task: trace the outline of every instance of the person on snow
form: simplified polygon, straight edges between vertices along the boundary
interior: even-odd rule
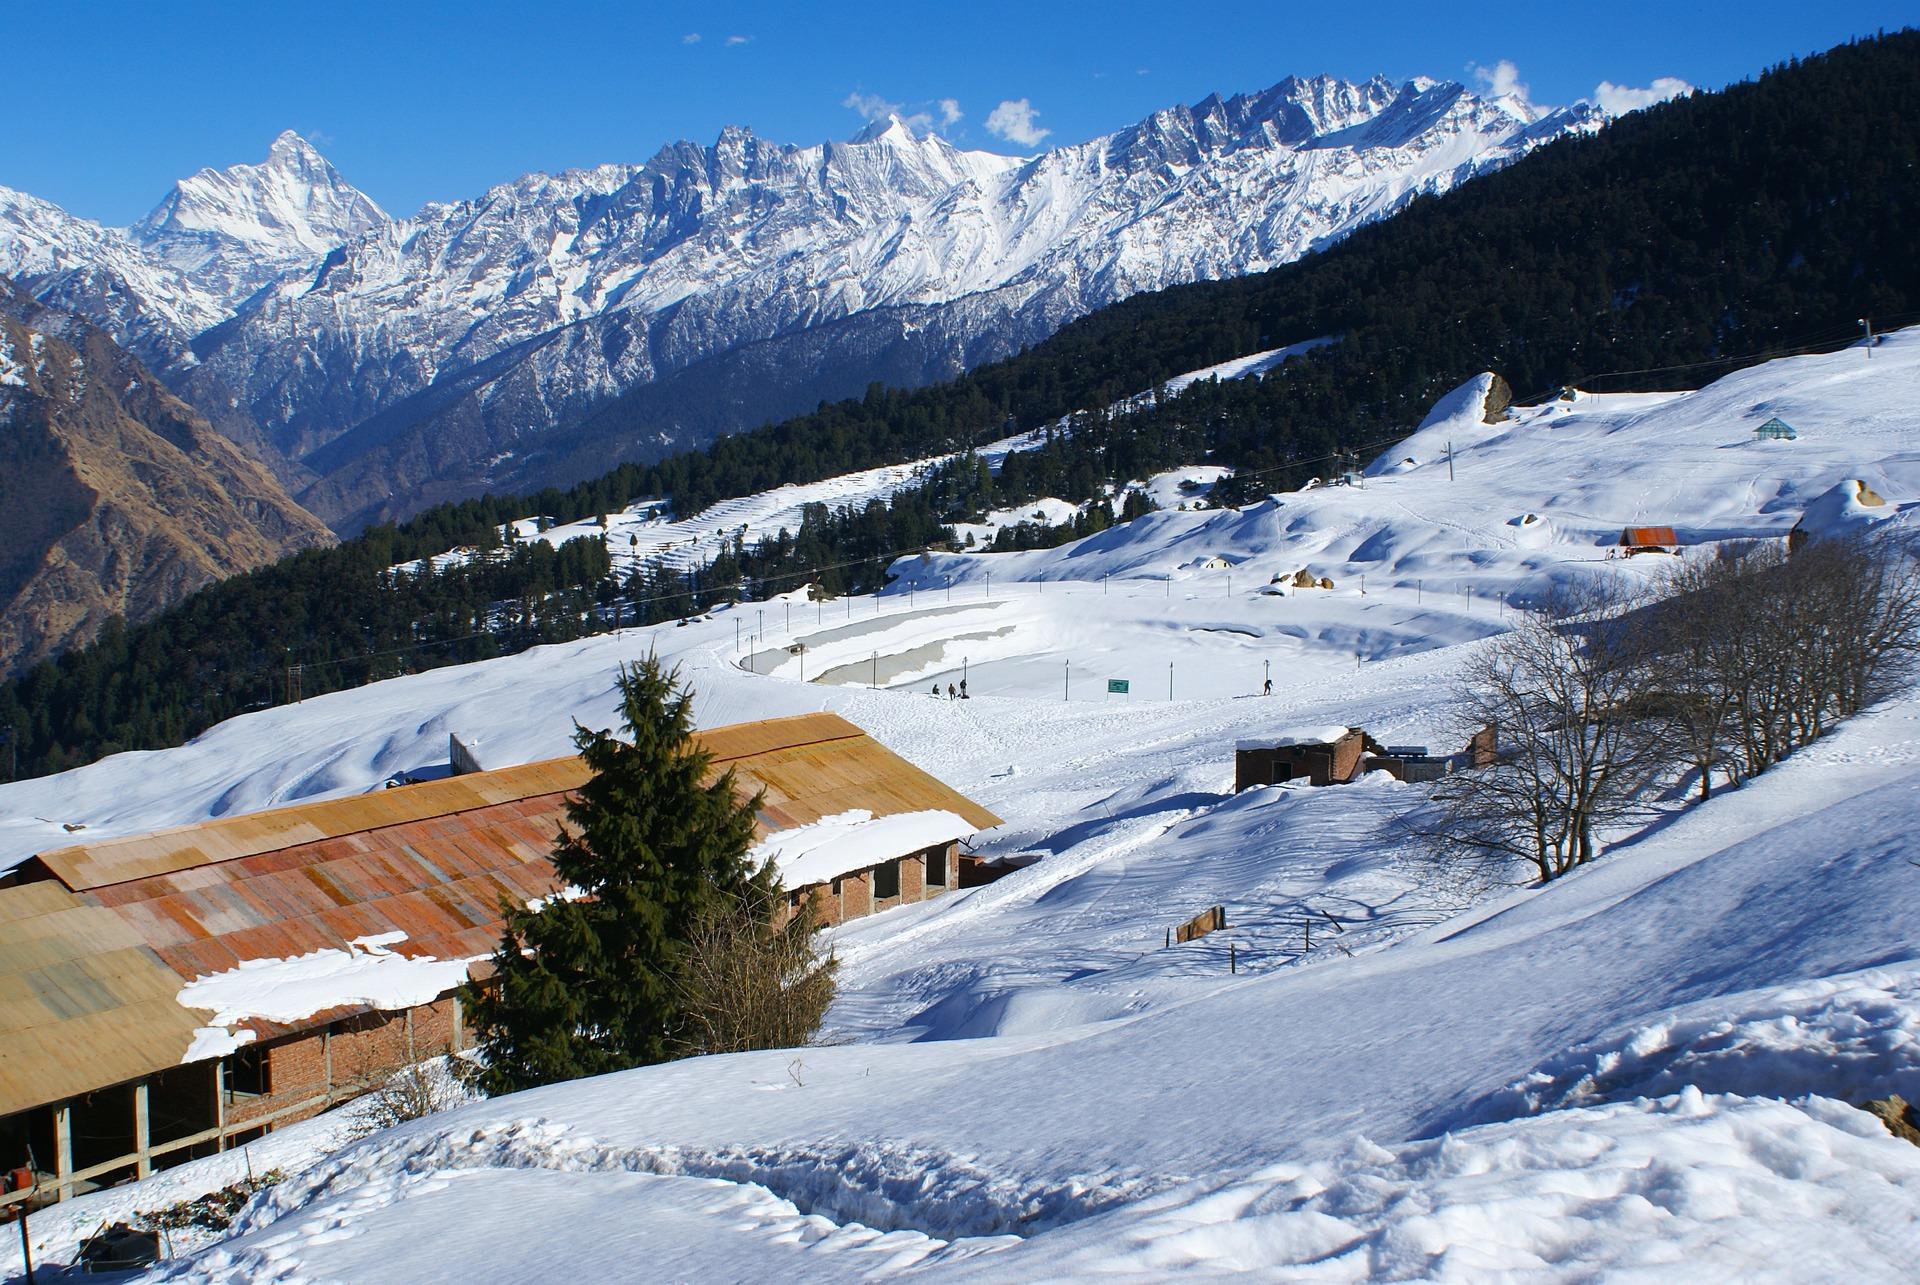
[[[957,693],[954,684],[950,683],[948,685],[948,699],[951,700],[957,699]]]

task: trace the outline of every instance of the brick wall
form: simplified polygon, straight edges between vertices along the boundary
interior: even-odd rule
[[[310,1098],[332,1094],[338,1098],[373,1087],[414,1060],[425,1060],[469,1044],[465,1031],[455,1034],[455,1001],[449,996],[405,1012],[374,1012],[352,1016],[272,1043],[265,1049],[270,1069],[270,1093],[264,1096],[234,1098],[225,1105],[228,1124],[241,1124]],[[281,1125],[320,1112],[318,1107],[277,1121]]]

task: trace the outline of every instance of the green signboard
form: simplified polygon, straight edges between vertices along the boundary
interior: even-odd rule
[[[1110,679],[1107,683],[1107,691],[1110,693],[1125,694],[1129,692],[1129,681],[1122,679]]]

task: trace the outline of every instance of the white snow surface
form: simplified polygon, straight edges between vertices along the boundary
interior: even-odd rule
[[[184,1007],[210,1010],[213,1028],[230,1028],[253,1017],[287,1025],[330,1009],[354,1005],[396,1011],[429,1002],[466,980],[469,959],[444,960],[429,956],[411,957],[388,949],[406,936],[398,931],[356,939],[349,950],[324,949],[291,958],[245,959],[232,969],[200,977],[182,987],[176,999]],[[192,1052],[183,1061],[197,1060]]]
[[[658,649],[693,685],[702,726],[830,707],[1007,820],[976,847],[1017,867],[1003,879],[834,929],[840,991],[816,1046],[667,1064],[473,1104],[338,1149],[331,1136],[281,1143],[291,1179],[255,1201],[230,1239],[165,1267],[169,1279],[492,1279],[550,1271],[617,1276],[639,1256],[684,1279],[854,1279],[926,1274],[995,1280],[1257,1276],[1297,1279],[1907,1280],[1920,1256],[1920,1153],[1856,1107],[1867,1098],[1920,1091],[1920,695],[1859,716],[1748,785],[1611,838],[1602,860],[1549,886],[1480,886],[1435,867],[1395,823],[1428,794],[1375,773],[1348,787],[1231,790],[1233,744],[1337,724],[1449,751],[1448,688],[1470,646],[1556,578],[1656,575],[1669,559],[1604,557],[1624,524],[1673,524],[1692,557],[1729,542],[1782,537],[1818,498],[1859,479],[1888,500],[1876,537],[1905,531],[1920,482],[1908,425],[1920,340],[1902,331],[1877,350],[1775,360],[1689,394],[1591,396],[1529,408],[1474,432],[1471,388],[1450,409],[1456,472],[1420,442],[1380,452],[1411,467],[1230,510],[1161,514],[1052,551],[903,559],[887,594],[824,604],[781,600],[389,682],[234,719],[179,750],[124,755],[57,777],[0,788],[0,839],[10,857],[67,841],[63,819],[105,836],[375,786],[395,771],[440,763],[449,730],[479,736],[505,761],[564,753],[573,721],[612,723],[614,665]],[[1281,598],[1260,593],[1269,575],[1304,566],[1328,574],[1336,589]],[[1170,927],[1218,904],[1228,929],[1167,947]],[[1802,432],[1790,452],[1752,444],[1752,427],[1777,413]],[[56,1214],[43,1234],[70,1248],[77,1215]],[[1188,570],[1202,551],[1236,559],[1232,572]],[[735,619],[769,639],[757,652],[735,644]],[[213,1179],[168,1172],[153,1197]],[[929,698],[965,672],[972,700]],[[130,1208],[140,1187],[101,1195]]]
[[[791,889],[820,883],[921,849],[973,836],[976,827],[963,818],[944,810],[913,811],[876,818],[866,809],[854,809],[772,834],[751,849],[748,860],[756,867],[772,859],[786,886]]]

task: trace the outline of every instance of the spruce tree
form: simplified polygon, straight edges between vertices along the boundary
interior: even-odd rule
[[[508,905],[492,984],[464,988],[484,1066],[476,1074],[478,1086],[491,1095],[665,1060],[687,1047],[681,980],[690,943],[700,924],[731,901],[770,904],[781,900],[771,864],[755,872],[747,861],[759,798],[737,798],[732,770],[708,783],[712,756],[694,740],[690,693],[652,655],[618,676],[627,741],[606,732],[577,728],[574,741],[592,774],[567,804],[568,825],[560,835],[551,860],[568,893],[531,909]]]

